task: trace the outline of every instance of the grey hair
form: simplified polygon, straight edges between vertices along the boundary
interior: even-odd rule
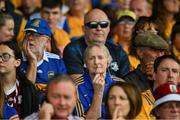
[[[108,64],[110,64],[112,60],[112,58],[109,51],[106,46],[102,43],[96,42],[89,44],[84,53],[84,63],[86,61],[89,54],[89,53],[93,47],[97,47],[103,50],[108,60]],[[98,52],[98,51],[97,50],[97,52]]]

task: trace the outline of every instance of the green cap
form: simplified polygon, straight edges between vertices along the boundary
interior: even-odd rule
[[[134,42],[135,46],[138,47],[150,47],[155,49],[164,50],[168,50],[169,46],[167,42],[161,37],[158,35],[154,33],[146,32],[142,32],[144,33],[140,33],[135,37]]]

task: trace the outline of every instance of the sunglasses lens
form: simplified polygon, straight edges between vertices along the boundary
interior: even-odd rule
[[[101,28],[106,28],[107,27],[109,23],[105,21],[100,22],[96,22],[92,21],[94,22],[89,22],[85,24],[87,26],[92,29],[94,29],[98,27],[99,24]]]
[[[109,26],[108,25],[109,23],[104,21],[99,23],[101,27],[101,28],[105,28]]]
[[[98,26],[98,22],[90,22],[85,24],[87,25],[85,26],[88,26],[90,28],[97,28]]]

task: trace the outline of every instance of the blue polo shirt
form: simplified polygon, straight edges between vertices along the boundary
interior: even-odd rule
[[[77,115],[83,117],[86,115],[91,105],[93,99],[94,93],[94,91],[92,81],[89,74],[87,73],[84,74],[84,75],[77,80],[76,81],[78,96],[78,101],[74,110],[74,115]],[[107,73],[106,76],[105,80],[106,82],[103,95],[103,100],[101,100],[104,101],[104,97],[105,97],[109,87],[111,83],[115,82],[116,81],[111,78],[109,73]],[[103,102],[102,105],[102,111],[101,109],[102,115],[101,115],[104,119],[106,115],[105,108],[105,103]]]
[[[18,117],[18,115],[15,109],[9,106],[5,103],[3,107],[3,119],[9,119],[14,117]]]
[[[46,86],[48,82],[48,79],[53,77],[54,76],[59,74],[66,73],[66,69],[63,61],[58,55],[52,53],[46,52],[44,52],[43,59],[37,63],[37,76],[35,84],[37,88],[41,91],[44,91]],[[24,56],[23,57],[23,61],[21,65],[21,71],[25,73],[26,73],[27,68],[28,64],[28,62]]]

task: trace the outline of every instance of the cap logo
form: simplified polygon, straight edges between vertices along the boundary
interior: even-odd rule
[[[40,21],[41,20],[35,20],[31,25],[31,26],[38,27],[39,27]]]
[[[176,93],[177,93],[177,89],[176,85],[170,85],[169,87],[171,92]]]

